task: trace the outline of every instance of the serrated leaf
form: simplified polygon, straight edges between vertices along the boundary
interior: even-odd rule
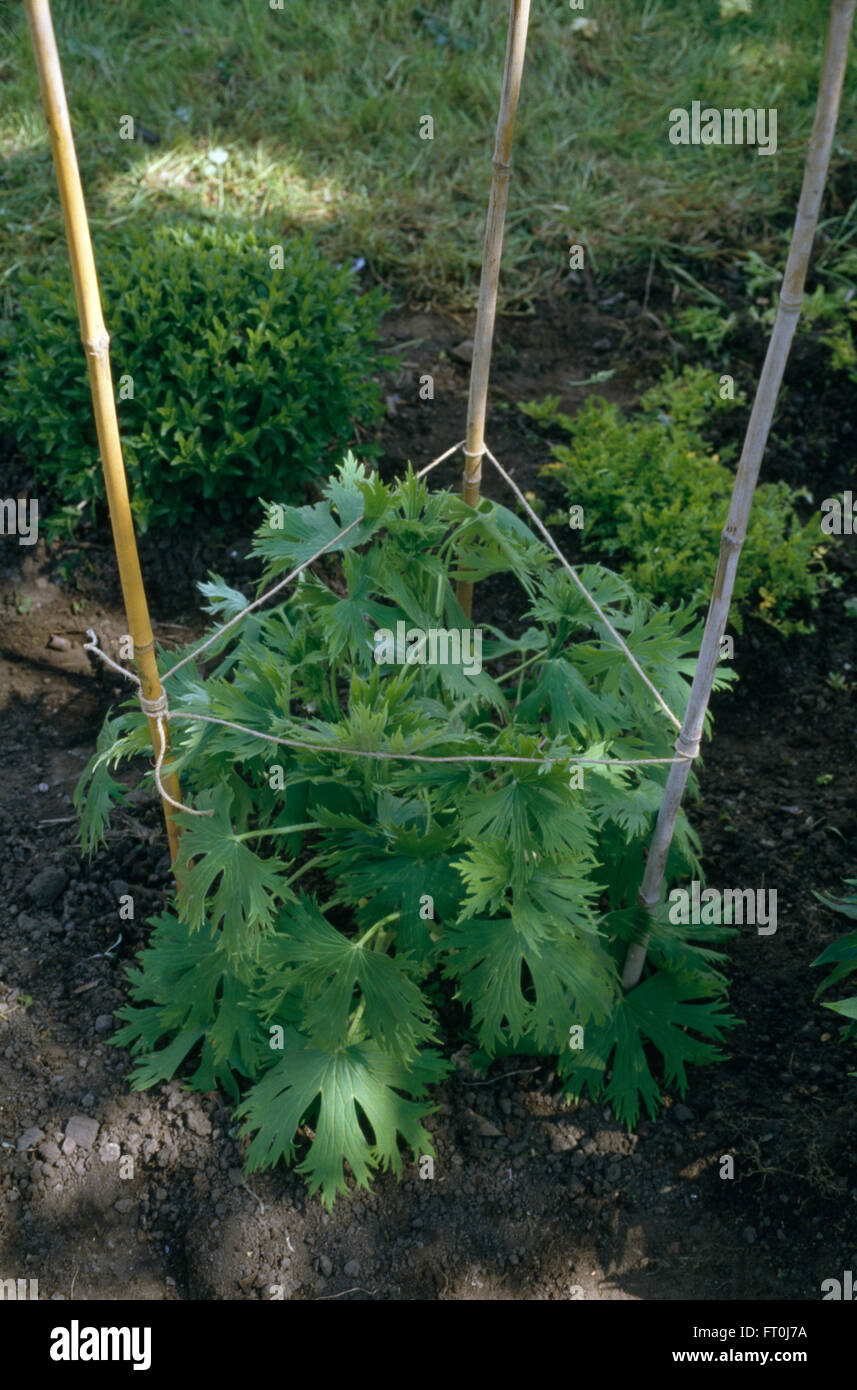
[[[102,844],[106,844],[106,831],[113,807],[117,804],[127,805],[127,788],[110,775],[107,757],[98,757],[84,773],[76,786],[73,797],[73,804],[80,816],[79,834],[82,850],[90,855]]]
[[[480,1046],[488,1051],[508,1033],[513,1043],[528,1033],[546,1047],[558,1036],[566,1036],[569,1025],[595,1016],[603,1020],[608,1014],[616,987],[607,959],[583,948],[571,931],[563,936],[543,928],[541,934],[523,930],[515,918],[491,920],[472,919],[444,934],[443,948],[447,959],[444,976],[460,980],[460,998],[470,1007]]]
[[[591,846],[588,815],[580,802],[568,788],[566,773],[560,768],[519,770],[517,766],[504,785],[493,785],[489,791],[473,790],[466,796],[461,807],[462,828],[465,835],[472,840],[486,839],[508,841],[517,855],[540,848],[550,856],[566,853],[582,853]]]
[[[454,864],[453,836],[441,827],[435,827],[427,833],[416,828],[378,826],[378,830],[353,830],[337,840],[335,849],[326,855],[324,861],[341,884],[335,900],[356,906],[358,926],[367,927],[377,920],[399,910],[401,915],[395,926],[398,948],[422,960],[432,951],[431,921],[451,922],[457,914],[462,890],[461,880]],[[433,917],[422,917],[423,898],[432,897]]]
[[[352,661],[362,658],[364,662],[370,658],[376,630],[399,617],[383,604],[375,601],[370,597],[376,588],[365,559],[346,552],[342,559],[347,591],[345,598],[329,592],[317,597],[317,610],[329,657],[334,659],[347,652]]]
[[[439,1080],[449,1067],[437,1054],[423,1054],[409,1070],[370,1040],[331,1052],[307,1044],[295,1031],[289,1031],[284,1057],[266,1073],[235,1112],[243,1122],[241,1136],[254,1135],[247,1154],[246,1171],[270,1167],[282,1157],[289,1161],[294,1157],[296,1132],[303,1119],[317,1107],[312,1145],[296,1170],[307,1175],[310,1194],[319,1191],[324,1205],[330,1210],[338,1194],[348,1193],[343,1166],[347,1162],[359,1187],[369,1188],[372,1169],[391,1167],[398,1177],[403,1167],[397,1139],[400,1134],[415,1154],[434,1154],[432,1138],[420,1122],[431,1109],[423,1102],[428,1082]],[[371,1139],[363,1131],[364,1118],[371,1130]]]
[[[836,1002],[824,1002],[824,1006],[846,1017],[853,1019],[857,1019],[857,996],[853,996],[844,1000]]]
[[[382,1049],[392,1052],[405,1064],[415,1056],[420,1046],[432,1038],[434,1030],[429,1009],[417,985],[409,978],[400,961],[348,938],[331,925],[308,897],[281,913],[276,934],[269,944],[268,987],[271,1008],[278,1007],[284,994],[299,997],[304,1030],[314,1044],[329,1050],[345,1044],[353,1009],[359,1006],[358,1021]]]
[[[228,585],[220,576],[212,574],[210,581],[199,581],[198,587],[203,595],[210,601],[204,606],[204,610],[218,617],[224,624],[248,606],[249,601],[244,594]]]
[[[229,813],[231,798],[228,790],[222,786],[199,795],[197,810],[214,810],[213,817],[197,817],[184,812],[177,813],[176,818],[183,829],[177,868],[180,885],[177,901],[180,913],[191,928],[198,928],[207,921],[216,928],[222,927],[227,951],[236,956],[254,944],[254,938],[272,925],[276,903],[293,897],[285,883],[284,865],[273,855],[264,860],[234,835]]]
[[[682,1096],[687,1089],[686,1062],[699,1065],[723,1059],[722,1051],[714,1044],[739,1021],[724,1012],[722,1003],[709,997],[711,992],[705,985],[657,972],[621,998],[613,1017],[605,1026],[586,1025],[584,1050],[562,1053],[558,1066],[560,1074],[569,1081],[567,1089],[578,1097],[587,1086],[593,1098],[603,1096],[610,1102],[618,1118],[632,1129],[638,1120],[641,1100],[651,1117],[656,1113],[660,1100],[660,1086],[653,1075],[644,1047],[644,1041],[652,1042],[662,1055],[666,1083],[677,1084]],[[605,1086],[604,1077],[609,1060],[612,1064],[612,1076]],[[714,1041],[703,1041],[693,1036],[694,1032]]]
[[[189,1055],[202,1043],[201,1058],[189,1084],[205,1091],[221,1086],[236,1100],[239,1092],[234,1073],[253,1078],[259,1071],[260,1029],[249,1008],[248,977],[235,976],[220,945],[220,937],[209,929],[193,932],[187,925],[166,914],[153,920],[148,946],[137,957],[138,964],[126,971],[136,1003],[123,1006],[117,1013],[126,1023],[110,1040],[112,1046],[128,1047],[137,1059],[130,1081],[135,1090],[170,1080]]]
[[[567,733],[575,729],[584,740],[615,728],[620,718],[620,706],[614,697],[606,697],[592,690],[585,679],[569,660],[561,657],[546,660],[540,665],[538,681],[527,696],[517,707],[517,713],[521,718],[536,721],[541,711],[547,707],[550,714],[550,728],[552,733]]]
[[[460,874],[465,887],[465,896],[461,911],[461,921],[488,910],[496,913],[508,907],[507,894],[516,869],[514,852],[511,847],[499,841],[482,840],[452,865]]]

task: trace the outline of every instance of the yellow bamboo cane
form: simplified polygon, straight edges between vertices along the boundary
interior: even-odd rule
[[[126,616],[143,695],[147,701],[158,702],[162,694],[154,650],[154,642],[136,544],[118,426],[109,358],[109,338],[104,323],[89,228],[59,59],[48,0],[24,0],[49,131],[54,164],[62,207],[81,333],[88,367],[95,421]],[[180,833],[170,803],[162,798],[171,862],[175,865]],[[173,774],[161,778],[165,789],[174,800],[180,800],[178,777]],[[156,755],[161,751],[161,735],[157,720],[148,715],[149,730]],[[165,757],[170,749],[166,720],[162,721]]]

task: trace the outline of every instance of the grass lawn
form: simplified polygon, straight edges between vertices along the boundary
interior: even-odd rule
[[[309,225],[336,260],[365,255],[376,275],[423,303],[466,309],[475,299],[508,10],[505,0],[452,0],[434,12],[409,0],[286,0],[281,11],[262,0],[197,0],[188,7],[166,0],[54,0],[53,14],[96,244],[119,223],[163,218],[229,218],[275,236]],[[502,286],[506,307],[524,308],[564,280],[569,242],[583,242],[596,271],[655,255],[667,264],[732,254],[747,243],[779,265],[785,251],[781,233],[793,216],[813,110],[828,6],[823,0],[781,0],[776,4],[735,0],[589,0],[582,15],[560,0],[534,0],[517,134]],[[57,255],[62,224],[23,6],[0,2],[0,293],[8,309],[19,272]],[[753,147],[676,147],[668,141],[668,111],[697,99],[705,105],[778,108],[777,155],[761,158]],[[851,62],[825,209],[827,236],[849,236],[854,208],[848,182],[857,129],[857,71]],[[420,116],[433,117],[434,139],[420,139]],[[135,140],[120,139],[120,119],[135,120]],[[207,158],[218,147],[229,156],[220,166]]]

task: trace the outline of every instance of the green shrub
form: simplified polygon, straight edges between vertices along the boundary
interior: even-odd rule
[[[830,354],[830,370],[834,373],[844,372],[853,382],[857,381],[857,251],[841,240],[826,248],[813,265],[813,275],[817,282],[812,293],[805,294],[796,330],[799,336],[815,333]],[[776,318],[781,271],[767,264],[757,252],[751,251],[743,257],[750,317],[770,331]]]
[[[736,328],[737,318],[735,313],[724,314],[719,307],[706,303],[689,305],[673,316],[670,321],[670,327],[679,334],[688,338],[694,343],[703,342],[708,352],[720,352],[725,341]]]
[[[852,382],[857,382],[857,302],[853,285],[837,284],[831,289],[819,284],[811,294],[806,297],[800,322],[806,327],[815,327],[823,330],[821,340],[830,353],[830,367],[833,372],[845,372]],[[852,266],[857,260],[856,255],[852,259]]]
[[[521,409],[544,425],[561,428],[571,436],[571,446],[552,445],[555,462],[546,465],[545,474],[560,480],[571,504],[584,507],[583,547],[621,557],[623,573],[636,588],[656,602],[688,602],[694,607],[708,604],[717,567],[721,532],[726,520],[734,476],[718,455],[710,453],[703,431],[712,411],[731,407],[733,402],[720,400],[718,375],[706,370],[686,368],[679,378],[671,374],[644,395],[631,418],[626,419],[617,407],[591,396],[573,419],[559,411],[557,397],[523,405]],[[785,633],[808,630],[808,625],[792,616],[795,605],[804,599],[814,606],[824,571],[819,514],[801,527],[793,506],[798,494],[782,482],[758,485],[735,583],[731,621],[740,632],[743,609]]]
[[[156,522],[188,522],[203,508],[212,521],[246,517],[248,505],[268,491],[292,499],[303,497],[314,478],[327,476],[359,423],[370,427],[381,415],[381,394],[370,374],[384,360],[372,355],[385,298],[378,290],[358,298],[348,267],[336,269],[315,249],[309,236],[284,242],[284,268],[272,270],[268,244],[251,233],[204,227],[162,227],[136,231],[99,248],[97,258],[127,470],[137,524],[143,531]],[[38,484],[72,513],[80,502],[93,503],[104,495],[88,382],[67,262],[60,256],[52,272],[40,279],[25,276],[18,317],[0,344],[0,362],[7,356],[0,392],[0,426],[14,434],[36,470]],[[133,398],[125,398],[122,377],[133,379]]]
[[[388,488],[349,458],[316,507],[272,508],[254,543],[268,584],[358,522],[336,545],[342,569],[330,583],[307,570],[284,601],[246,617],[206,652],[207,678],[192,660],[166,682],[172,711],[173,758],[186,803],[205,816],[181,812],[180,891],[130,973],[133,997],[115,1041],[137,1057],[131,1083],[137,1090],[169,1079],[182,1067],[195,1089],[222,1088],[238,1105],[249,1170],[302,1154],[299,1168],[328,1203],[345,1187],[343,1162],[362,1186],[379,1166],[401,1171],[398,1134],[416,1151],[433,1152],[421,1119],[429,1107],[426,1086],[450,1070],[438,1037],[438,985],[456,989],[483,1059],[518,1051],[554,1056],[568,1094],[602,1095],[628,1125],[660,1104],[662,1080],[686,1090],[686,1063],[712,1062],[731,1019],[724,1009],[719,926],[675,927],[661,908],[650,919],[634,905],[668,768],[585,765],[570,771],[570,760],[672,757],[674,730],[627,659],[541,541],[511,512],[485,499],[474,512],[456,494],[429,491],[412,475]],[[608,569],[586,565],[580,575],[673,709],[685,708],[699,637],[686,612],[656,611]],[[378,629],[461,632],[471,626],[455,599],[455,581],[493,575],[522,584],[527,602],[524,632],[515,640],[484,623],[479,663],[422,663],[375,644]],[[135,703],[108,723],[76,793],[85,848],[97,845],[120,789],[109,768],[148,749],[147,723]],[[697,840],[682,812],[667,866],[667,883],[700,876]],[[652,929],[646,978],[626,996],[619,980],[627,944]],[[219,625],[244,608],[246,599],[215,577],[202,587]]]

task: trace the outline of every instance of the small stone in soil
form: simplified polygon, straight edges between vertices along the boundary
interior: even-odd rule
[[[64,1151],[65,1144],[78,1145],[87,1150],[92,1148],[98,1131],[99,1125],[97,1121],[89,1117],[80,1115],[73,1115],[66,1124]]]
[[[44,1131],[35,1127],[30,1127],[23,1132],[18,1139],[16,1145],[17,1152],[22,1152],[35,1146],[46,1137]]]
[[[470,1121],[474,1133],[483,1138],[497,1138],[502,1137],[502,1131],[490,1120],[469,1109],[466,1113]]]
[[[30,883],[27,890],[30,899],[38,906],[48,907],[57,899],[64,890],[68,881],[66,872],[61,867],[49,866],[39,872]]]

